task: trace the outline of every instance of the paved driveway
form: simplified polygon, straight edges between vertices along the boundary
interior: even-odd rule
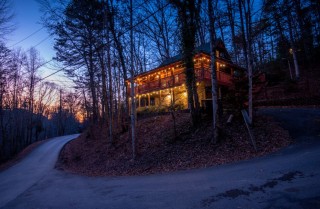
[[[6,171],[0,173],[0,207],[7,208],[72,208],[145,209],[157,208],[165,209],[170,208],[174,209],[221,208],[320,208],[320,131],[319,127],[320,110],[310,109],[265,109],[258,112],[273,115],[291,131],[296,143],[277,153],[264,157],[216,167],[171,173],[171,174],[128,177],[101,177],[97,178],[74,175],[53,169],[53,164],[49,164],[45,175],[23,178],[25,172],[34,172],[44,166],[40,161],[33,168],[23,167],[19,169],[19,164]],[[41,160],[34,153],[25,159],[34,158]],[[51,151],[47,150],[46,156],[50,158]]]
[[[21,194],[38,182],[38,181],[46,176],[52,171],[57,159],[59,153],[64,144],[73,139],[79,135],[72,135],[68,136],[58,137],[48,141],[37,148],[24,159],[19,163],[8,169],[4,171],[0,172],[0,207],[6,205],[9,201],[14,200],[17,196]]]

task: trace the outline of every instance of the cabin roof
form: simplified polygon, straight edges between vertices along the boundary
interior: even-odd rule
[[[232,66],[242,69],[244,69],[243,68],[234,64],[231,60],[231,58],[227,50],[226,49],[224,44],[222,40],[221,39],[217,39],[214,44],[216,49],[219,49],[219,51],[224,53],[224,57],[216,57],[217,60],[227,63]],[[139,77],[147,75],[158,71],[159,69],[172,64],[182,61],[183,57],[182,53],[168,59],[164,61],[157,67],[151,70],[135,75],[135,77]],[[196,47],[195,52],[195,54],[201,54],[201,53],[205,54],[210,55],[210,43],[206,43]],[[129,77],[128,80],[130,79]]]
[[[182,60],[183,56],[182,54],[179,54],[175,56],[167,59],[160,64],[157,68],[163,67],[174,63]],[[208,54],[210,54],[210,43],[206,43],[201,45],[195,48],[195,54],[203,53]],[[232,63],[232,62],[228,53],[221,39],[217,39],[215,43],[214,44],[216,49],[221,49],[219,50],[225,53],[227,57],[229,62]]]

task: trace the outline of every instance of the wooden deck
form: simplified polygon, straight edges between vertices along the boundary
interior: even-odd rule
[[[179,72],[181,73],[171,75],[171,76],[166,77],[162,78],[161,79],[159,75],[159,79],[151,81],[147,81],[143,83],[138,84],[135,88],[135,94],[143,94],[152,92],[162,90],[169,88],[180,86],[184,84],[185,84],[185,76],[184,72]],[[196,69],[196,74],[197,82],[205,81],[205,83],[211,84],[211,73],[208,69],[202,68],[200,69]],[[232,75],[219,71],[217,73],[217,77],[218,85],[228,86],[232,85]],[[128,94],[130,94],[130,88],[128,88]]]

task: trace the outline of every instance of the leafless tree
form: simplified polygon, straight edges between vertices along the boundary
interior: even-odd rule
[[[132,151],[132,159],[135,159],[136,155],[136,132],[135,134],[136,128],[136,118],[135,114],[136,110],[135,101],[135,90],[134,77],[135,77],[133,61],[133,54],[134,50],[133,41],[133,4],[132,0],[130,0],[130,54],[131,80],[131,105],[131,131]]]
[[[11,2],[8,0],[1,0],[0,3],[0,40],[3,39],[14,30],[15,26],[12,22],[14,15],[12,8]]]
[[[29,114],[28,123],[29,127],[27,137],[28,135],[27,144],[31,144],[33,142],[32,139],[33,118],[35,97],[35,88],[38,78],[39,80],[38,73],[39,69],[42,63],[41,60],[39,52],[34,48],[30,48],[27,55],[26,62],[26,71],[28,79],[26,80],[27,88],[28,88],[27,93],[27,101]]]
[[[201,0],[195,1],[196,0],[189,1],[171,0],[170,2],[177,8],[178,12],[178,19],[180,23],[181,49],[183,56],[183,60],[185,65],[186,83],[187,90],[188,94],[188,105],[190,109],[193,127],[197,127],[200,123],[200,106],[196,83],[196,79],[193,60],[195,50],[197,25],[198,16],[200,12],[202,2]]]
[[[241,28],[243,44],[244,51],[247,69],[248,85],[249,90],[248,93],[248,110],[250,119],[250,123],[252,123],[253,117],[253,106],[252,95],[252,91],[253,85],[252,87],[253,66],[253,58],[252,43],[253,39],[252,30],[252,8],[254,3],[252,2],[255,0],[238,0],[239,13],[240,13]]]
[[[157,50],[158,58],[161,62],[166,60],[170,58],[176,50],[175,49],[176,47],[174,43],[175,38],[178,31],[177,25],[174,16],[174,10],[170,7],[165,10],[161,9],[167,2],[161,1],[157,1],[155,2],[149,2],[148,4],[144,4],[142,10],[145,14],[149,15],[160,9],[159,12],[152,15],[150,19],[146,20],[141,26],[136,29],[139,32],[145,34],[147,39],[151,41],[150,44],[154,45],[154,48]]]
[[[213,11],[214,11],[212,3],[210,0],[208,0],[208,10],[210,29],[209,27],[210,37],[210,47],[211,67],[211,82],[212,88],[211,86],[212,92],[212,103],[213,113],[212,138],[212,142],[215,143],[217,142],[218,133],[217,128],[217,111],[218,107],[217,98],[217,84],[216,69],[215,50],[215,42],[216,40],[215,33],[216,35],[214,26],[215,24]]]

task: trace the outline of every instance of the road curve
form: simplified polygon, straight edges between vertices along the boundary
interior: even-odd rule
[[[38,147],[17,164],[4,171],[0,172],[0,208],[6,204],[10,201],[14,199],[19,195],[25,191],[45,176],[53,169],[60,151],[63,146],[69,141],[77,137],[78,134],[74,135],[71,135],[59,137],[54,138],[43,144]]]
[[[20,190],[19,196],[15,196],[2,207],[7,209],[56,208],[75,208],[79,209],[96,208],[121,209],[165,209],[234,208],[320,208],[320,109],[265,109],[258,112],[275,116],[290,132],[296,143],[276,153],[263,157],[215,167],[170,173],[169,174],[127,177],[101,177],[95,178],[75,175],[50,168],[48,172],[33,183]],[[9,183],[5,182],[1,183],[0,192],[0,202],[4,202],[2,196],[6,188],[14,184],[19,187],[19,183],[7,176]],[[22,170],[12,171],[12,176],[20,172],[32,171],[27,167]],[[23,182],[24,175],[20,173]]]

